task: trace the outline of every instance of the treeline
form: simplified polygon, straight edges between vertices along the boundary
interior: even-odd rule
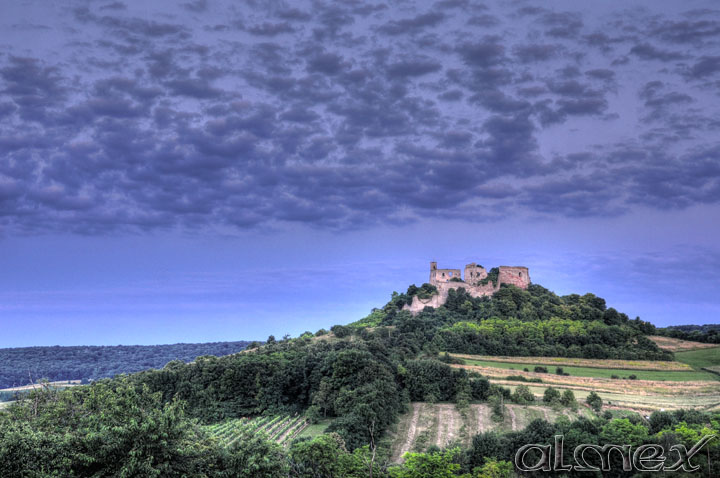
[[[175,360],[186,362],[194,360],[198,356],[210,355],[221,356],[235,353],[244,349],[250,342],[245,341],[141,346],[62,346],[11,348],[0,349],[0,389],[26,385],[32,382],[37,383],[44,379],[51,381],[82,380],[87,381],[110,377],[124,373],[131,373],[153,368],[162,368],[169,362]]]
[[[689,325],[671,326],[657,329],[657,335],[691,341],[715,344],[720,344],[720,324],[706,324],[704,325]]]
[[[638,318],[631,320],[627,315],[607,306],[605,300],[592,294],[559,296],[534,283],[527,290],[505,285],[491,297],[472,298],[464,289],[450,290],[447,302],[440,308],[427,307],[414,318],[401,308],[411,302],[414,295],[432,293],[435,287],[425,284],[421,287],[411,286],[405,294],[394,293],[392,299],[381,309],[375,309],[368,317],[348,326],[353,329],[371,326],[404,324],[411,323],[423,332],[434,348],[451,352],[490,355],[553,356],[610,359],[672,360],[673,354],[661,350],[645,336],[658,332],[655,326]]]

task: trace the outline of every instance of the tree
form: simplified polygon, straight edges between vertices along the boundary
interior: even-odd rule
[[[295,441],[290,448],[289,455],[291,470],[291,476],[299,478],[333,478],[339,475],[340,469],[340,456],[348,454],[344,441],[341,436],[336,433],[331,433],[318,436],[310,440]]]
[[[460,452],[459,448],[453,448],[444,452],[424,453],[407,453],[405,456],[405,462],[403,466],[393,469],[391,476],[394,478],[456,478],[455,472],[460,469],[460,465],[455,462],[455,458]]]
[[[560,399],[560,403],[565,406],[568,407],[576,407],[577,405],[576,399],[574,394],[572,390],[568,389],[567,389],[562,393],[562,397]]]
[[[586,399],[586,403],[596,412],[598,412],[602,409],[603,402],[601,398],[597,393],[593,391],[594,392],[590,392],[590,393]]]
[[[282,447],[274,442],[269,440],[262,434],[258,434],[253,431],[242,431],[234,440],[232,445],[227,451],[223,461],[224,475],[230,478],[277,478],[286,477],[288,472],[288,465]]]
[[[504,398],[502,394],[498,393],[491,396],[488,400],[490,406],[492,411],[492,419],[496,421],[503,421],[505,413]]]
[[[561,395],[558,390],[552,387],[548,387],[544,392],[543,401],[548,404],[553,404],[560,403],[561,399]]]
[[[527,385],[521,385],[518,385],[512,395],[511,400],[516,403],[521,404],[521,405],[531,403],[535,401],[535,397]]]
[[[460,478],[511,478],[515,476],[513,463],[506,461],[499,461],[492,459],[488,459],[482,467],[475,468],[472,475],[464,475]]]

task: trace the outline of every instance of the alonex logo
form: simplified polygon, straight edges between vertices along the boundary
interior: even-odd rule
[[[699,465],[692,464],[691,460],[710,440],[714,439],[716,435],[709,435],[702,438],[689,450],[683,445],[678,444],[671,446],[669,450],[670,454],[666,455],[665,450],[662,446],[655,444],[641,445],[632,450],[630,445],[607,444],[602,446],[589,444],[581,444],[573,450],[574,465],[565,462],[563,442],[563,435],[555,435],[554,440],[554,454],[552,445],[529,444],[519,448],[515,456],[515,467],[521,471],[611,471],[610,459],[612,455],[622,457],[622,471],[678,471],[691,472],[700,469]],[[670,465],[666,465],[667,459],[678,459]],[[600,463],[599,467],[589,463],[588,460],[595,464]],[[529,464],[527,460],[538,461]],[[539,451],[539,458],[528,458],[538,456]]]

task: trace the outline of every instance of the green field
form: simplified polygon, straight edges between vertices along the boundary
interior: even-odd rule
[[[715,374],[697,369],[690,371],[657,371],[622,369],[608,369],[584,367],[566,366],[562,366],[563,371],[571,376],[598,378],[610,378],[615,375],[621,378],[626,378],[630,375],[634,375],[640,380],[667,381],[688,381],[719,380],[720,376]],[[509,371],[508,375],[512,375],[512,370],[521,371],[526,367],[531,373],[538,364],[518,362],[514,363],[508,362],[500,362],[481,360],[463,359],[467,365],[508,369]],[[707,349],[688,352],[682,352],[683,354],[706,353],[713,350],[720,350],[720,349]],[[554,374],[556,366],[546,366],[549,374]]]
[[[715,368],[720,366],[720,347],[716,347],[714,348],[710,348],[679,352],[675,353],[676,360],[687,364],[698,370],[705,368]],[[716,379],[720,378],[718,375],[714,375]]]
[[[333,420],[321,420],[320,422],[306,426],[295,438],[305,438],[303,437],[311,438],[323,434],[332,421]]]

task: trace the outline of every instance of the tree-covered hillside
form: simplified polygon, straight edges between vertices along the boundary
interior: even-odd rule
[[[133,380],[163,394],[164,400],[181,399],[187,403],[189,415],[208,422],[246,415],[308,410],[312,416],[337,417],[333,425],[351,447],[368,442],[370,424],[378,434],[386,429],[410,398],[424,397],[451,401],[459,395],[484,400],[489,392],[486,380],[435,361],[440,351],[481,354],[561,356],[657,360],[673,359],[671,353],[661,351],[643,334],[655,331],[651,324],[627,316],[607,307],[604,300],[591,294],[560,297],[537,285],[526,291],[509,285],[491,297],[472,299],[464,291],[452,292],[446,304],[436,309],[428,308],[415,316],[401,309],[413,294],[432,290],[426,285],[420,288],[411,286],[407,294],[394,293],[390,302],[382,309],[375,309],[368,318],[347,326],[333,326],[331,335],[322,330],[315,335],[307,333],[297,339],[271,340],[255,351],[222,358],[205,357],[190,365],[174,362],[161,369],[134,374]]]
[[[638,319],[630,320],[627,315],[607,306],[605,300],[592,294],[559,296],[541,286],[533,284],[526,291],[513,286],[504,286],[491,297],[472,298],[464,289],[450,290],[447,302],[441,307],[434,309],[429,307],[414,317],[402,309],[416,295],[427,297],[436,291],[429,283],[419,288],[413,285],[403,294],[394,293],[391,300],[381,309],[376,309],[367,317],[349,326],[353,328],[386,325],[396,325],[410,321],[426,335],[426,339],[437,349],[451,352],[492,355],[547,356],[660,360],[672,360],[672,354],[660,350],[645,336],[655,333],[656,329],[652,324]]]
[[[162,368],[169,362],[175,360],[187,362],[204,355],[223,356],[241,351],[249,344],[245,341],[225,342],[140,346],[63,346],[10,348],[0,349],[0,389],[24,385],[46,379],[51,381],[80,380],[87,381],[111,377],[123,373],[131,373],[153,368]]]

